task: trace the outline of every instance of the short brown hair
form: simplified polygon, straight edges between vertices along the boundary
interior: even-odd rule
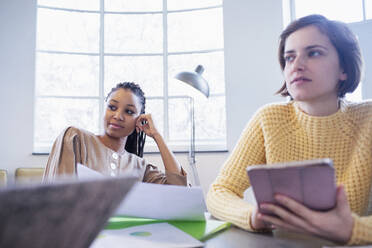
[[[325,17],[321,15],[309,15],[296,20],[289,24],[285,30],[281,33],[278,54],[279,61],[282,71],[284,70],[285,66],[284,51],[286,40],[291,34],[298,30],[307,26],[312,25],[318,28],[320,32],[321,32],[327,36],[336,50],[338,55],[340,65],[347,77],[345,81],[340,82],[338,89],[338,97],[344,97],[346,93],[351,93],[356,89],[361,79],[362,71],[362,57],[357,38],[347,26],[346,24],[338,21],[329,20]],[[286,86],[286,82],[285,81],[281,88],[275,93],[284,96],[290,96]]]

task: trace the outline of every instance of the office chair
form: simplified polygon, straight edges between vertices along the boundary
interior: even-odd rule
[[[7,186],[7,170],[3,169],[0,169],[0,187],[3,187]]]
[[[16,184],[21,184],[40,183],[42,180],[43,175],[44,171],[44,168],[17,168],[15,172],[15,180]]]

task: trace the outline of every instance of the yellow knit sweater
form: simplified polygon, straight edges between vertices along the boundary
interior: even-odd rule
[[[344,184],[353,215],[354,227],[349,244],[357,244],[372,243],[372,216],[366,217],[360,217],[367,214],[372,174],[372,101],[360,103],[352,103],[341,101],[339,111],[329,116],[323,117],[310,116],[300,110],[294,102],[267,105],[259,110],[253,117],[244,130],[236,147],[224,165],[215,181],[211,186],[207,196],[207,208],[216,217],[230,222],[242,228],[253,231],[250,225],[250,217],[254,206],[243,200],[243,193],[250,185],[246,172],[246,166],[257,164],[269,164],[290,161],[305,160],[319,158],[331,158],[334,162],[337,184]]]

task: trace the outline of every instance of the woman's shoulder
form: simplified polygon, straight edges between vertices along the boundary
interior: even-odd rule
[[[87,130],[81,128],[73,127],[75,126],[70,126],[66,128],[65,128],[62,133],[61,135],[65,138],[63,139],[67,139],[75,137],[80,138],[95,138],[95,135],[91,132]]]
[[[353,102],[345,100],[342,100],[342,104],[350,111],[356,112],[359,111],[372,111],[372,100],[370,99],[366,100],[365,100],[357,102]]]
[[[351,115],[356,117],[360,116],[360,117],[372,119],[372,100],[365,100],[358,102],[352,102],[344,100],[343,100],[341,104],[345,110],[345,112]]]
[[[356,127],[363,128],[370,127],[366,129],[371,131],[372,125],[372,100],[366,100],[359,102],[350,102],[343,100],[341,107],[342,107],[346,117],[352,125]]]

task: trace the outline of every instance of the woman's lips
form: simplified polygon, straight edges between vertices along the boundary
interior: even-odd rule
[[[123,128],[123,127],[117,124],[111,123],[109,123],[109,127],[113,128],[114,129],[118,129]]]
[[[312,81],[311,80],[305,77],[298,77],[294,79],[294,81],[293,79],[291,83],[294,84],[299,85],[297,84],[302,84],[308,82]]]

